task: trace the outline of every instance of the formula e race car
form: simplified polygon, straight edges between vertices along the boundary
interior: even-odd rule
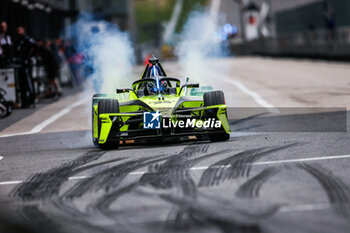
[[[219,141],[225,141],[229,139],[231,130],[228,122],[224,94],[222,91],[213,91],[212,87],[206,87],[200,88],[198,84],[188,84],[188,77],[186,83],[181,86],[180,80],[176,78],[168,77],[160,64],[158,59],[153,56],[149,61],[141,78],[132,84],[132,88],[124,89],[117,89],[115,95],[101,94],[94,94],[92,101],[92,129],[93,143],[103,149],[118,148],[120,145],[132,143],[136,143],[136,141],[150,141],[161,142],[164,140],[184,137],[202,140]]]

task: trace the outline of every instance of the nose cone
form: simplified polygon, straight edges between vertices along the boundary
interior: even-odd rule
[[[155,111],[159,110],[162,114],[163,115],[165,115],[170,116],[178,101],[180,97],[169,97],[169,98],[165,96],[164,99],[158,97],[158,96],[157,96],[150,97],[145,97],[141,99],[143,101]]]

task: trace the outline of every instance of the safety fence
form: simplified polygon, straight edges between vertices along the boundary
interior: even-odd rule
[[[350,58],[350,27],[343,27],[335,30],[327,30],[323,29],[306,31],[297,33],[288,33],[272,38],[263,38],[244,43],[235,44],[231,44],[231,49],[234,54],[257,54],[279,56],[297,56],[335,58]]]

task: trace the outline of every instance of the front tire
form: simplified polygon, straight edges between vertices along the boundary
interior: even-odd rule
[[[225,97],[223,91],[211,91],[213,92],[208,92],[204,94],[203,98],[204,104],[204,106],[225,105],[226,104]],[[223,132],[221,133],[217,133],[211,134],[210,133],[209,138],[211,142],[216,142],[225,141],[229,140],[230,136],[230,135],[223,130]],[[212,110],[208,110],[204,112],[204,116],[207,118],[213,118],[217,119],[217,110],[213,109]]]
[[[103,99],[98,102],[98,116],[101,114],[106,113],[119,113],[119,104],[118,100],[112,99]],[[111,130],[106,142],[102,144],[98,143],[99,148],[104,150],[113,149],[117,149],[119,146],[119,139],[113,140],[113,142],[110,138],[111,132],[114,130],[119,130],[119,126],[118,122],[115,122],[111,129]],[[100,119],[98,118],[98,138],[100,138],[100,134],[101,126],[102,124]]]

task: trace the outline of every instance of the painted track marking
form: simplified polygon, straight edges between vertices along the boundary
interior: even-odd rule
[[[218,15],[220,10],[221,0],[212,0],[210,9],[209,16],[212,20],[216,21],[218,17]]]
[[[346,159],[350,158],[350,155],[339,155],[335,156],[326,156],[322,157],[304,158],[296,159],[280,160],[270,161],[256,162],[248,165],[255,166],[268,165],[272,165],[290,163],[309,162],[320,161],[329,160]],[[23,180],[17,180],[15,181],[8,181],[0,182],[0,187],[1,185],[5,185],[18,184],[24,182]],[[84,179],[91,178],[91,176],[72,176],[74,177],[69,177],[68,180],[79,180]],[[202,166],[200,167],[193,167],[188,170],[192,171],[196,171],[205,170],[211,167],[209,166]],[[142,175],[148,172],[149,171],[135,171],[137,172],[132,172],[128,174],[130,175]],[[215,166],[211,168],[227,168],[232,166],[230,165],[223,165],[221,166]],[[241,164],[244,165],[246,164]]]
[[[168,41],[173,35],[178,21],[183,7],[183,4],[184,0],[177,0],[175,6],[170,20],[165,29],[164,36],[165,37],[163,37],[165,41]]]
[[[307,211],[322,210],[331,208],[333,206],[329,203],[319,203],[315,204],[304,204],[298,205],[282,206],[279,210],[279,212],[294,212]]]
[[[19,133],[14,134],[0,135],[0,138],[17,136],[24,135],[40,133],[43,129],[57,120],[63,116],[67,114],[73,109],[78,106],[89,100],[86,99],[82,99],[84,100],[80,100],[75,103],[71,105],[66,107],[60,111],[56,113],[41,123],[37,125],[31,130],[27,132]]]
[[[2,155],[1,157],[0,155],[0,162],[3,158]]]
[[[8,181],[0,182],[0,185],[10,185],[23,183],[23,181],[21,180],[17,180],[13,181]]]
[[[222,78],[223,81],[225,82],[233,85],[241,91],[246,94],[253,98],[256,103],[265,108],[271,113],[280,113],[277,108],[277,107],[271,104],[264,99],[257,93],[253,91],[248,88],[243,84],[240,82],[236,80],[226,78]]]

